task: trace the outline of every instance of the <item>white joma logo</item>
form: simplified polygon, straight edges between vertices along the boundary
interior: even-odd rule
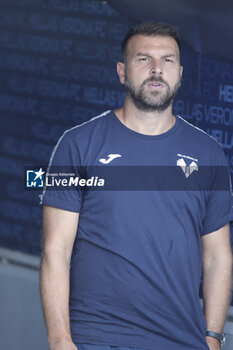
[[[116,158],[121,157],[123,157],[119,154],[110,154],[109,153],[108,158],[105,159],[105,158],[98,159],[100,160],[98,161],[104,164],[108,164],[109,163]]]

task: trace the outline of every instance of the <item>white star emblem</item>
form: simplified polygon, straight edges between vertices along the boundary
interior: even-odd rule
[[[39,178],[41,179],[42,175],[46,172],[42,171],[42,169],[41,167],[39,171],[34,171],[34,172],[36,175],[33,181],[34,181]]]

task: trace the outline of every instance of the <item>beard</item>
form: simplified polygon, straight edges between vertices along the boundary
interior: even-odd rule
[[[160,77],[153,76],[142,83],[139,89],[135,88],[130,81],[126,75],[125,80],[126,94],[129,96],[139,110],[146,111],[150,112],[155,111],[161,112],[167,109],[172,103],[176,95],[181,84],[181,80],[180,78],[172,90],[169,85]],[[166,88],[165,93],[161,91],[151,91],[145,92],[145,86],[149,83],[154,81],[161,82]]]

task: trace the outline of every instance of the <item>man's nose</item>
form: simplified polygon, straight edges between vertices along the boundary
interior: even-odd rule
[[[152,62],[151,71],[150,69],[151,74],[153,74],[162,75],[162,71],[161,62],[157,60],[153,60]]]

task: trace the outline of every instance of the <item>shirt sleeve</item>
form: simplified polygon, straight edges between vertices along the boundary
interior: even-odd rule
[[[228,223],[233,224],[233,204],[232,189],[230,175],[223,149],[219,146],[218,152],[213,152],[217,154],[215,154],[215,164],[218,164],[211,167],[212,177],[210,186],[210,190],[208,191],[206,203],[206,213],[203,222],[203,235],[213,232],[219,229]]]
[[[58,141],[52,153],[45,178],[45,186],[42,194],[40,197],[40,204],[52,206],[61,209],[74,212],[80,212],[82,203],[83,191],[79,186],[75,186],[75,179],[82,178],[81,173],[81,164],[79,152],[77,145],[66,131]]]

